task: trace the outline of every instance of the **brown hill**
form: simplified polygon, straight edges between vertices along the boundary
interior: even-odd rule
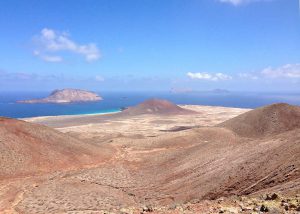
[[[241,195],[276,192],[280,194],[299,193],[300,189],[300,146],[299,142],[300,136],[299,130],[290,131],[277,135],[276,138],[252,139],[241,138],[230,130],[223,128],[211,127],[194,129],[171,133],[158,137],[132,140],[124,138],[114,140],[113,144],[122,149],[115,160],[104,165],[84,170],[79,170],[65,175],[63,179],[58,178],[53,181],[45,182],[26,194],[24,199],[17,205],[17,209],[25,213],[36,213],[36,209],[44,213],[49,213],[47,209],[52,209],[50,213],[66,213],[70,211],[84,211],[81,213],[90,213],[90,210],[112,210],[118,207],[122,208],[133,207],[139,208],[148,205],[156,207],[164,206],[171,207],[193,201],[193,203],[203,199],[213,199],[235,195]],[[212,212],[185,212],[188,213],[220,213],[212,210]],[[170,209],[168,213],[177,213]],[[242,213],[241,208],[235,213]],[[115,213],[122,213],[120,210]]]
[[[284,132],[273,137],[267,137],[263,139],[247,139],[241,138],[231,131],[224,128],[212,127],[214,128],[202,128],[184,131],[180,133],[173,133],[160,139],[154,140],[151,146],[158,152],[141,153],[141,155],[136,157],[142,158],[143,162],[139,169],[145,178],[149,179],[151,184],[152,188],[147,189],[147,193],[141,193],[140,198],[144,194],[153,199],[153,203],[158,200],[164,203],[168,204],[173,202],[188,201],[195,199],[215,199],[223,196],[253,194],[257,192],[262,192],[277,191],[285,194],[293,192],[299,193],[300,189],[300,134],[299,129]],[[154,197],[158,192],[165,197]]]
[[[12,178],[12,177],[47,172],[59,169],[69,169],[75,167],[92,164],[100,161],[107,157],[101,150],[92,144],[84,143],[67,135],[45,126],[33,124],[18,120],[0,117],[0,180],[7,177]]]
[[[173,210],[177,205],[184,204],[192,205],[203,199],[213,199],[230,196],[247,195],[251,198],[257,194],[274,193],[295,195],[300,193],[300,129],[296,124],[296,120],[290,118],[291,126],[284,117],[297,117],[298,108],[284,104],[277,104],[254,110],[248,116],[247,114],[234,118],[230,124],[240,123],[244,128],[249,126],[251,132],[241,131],[234,126],[216,127],[204,127],[168,133],[154,137],[132,138],[120,137],[114,138],[108,143],[116,149],[115,157],[106,163],[87,169],[79,169],[65,174],[50,181],[44,181],[36,187],[29,187],[23,196],[23,200],[16,203],[15,208],[21,213],[66,213],[72,211],[87,213],[91,211],[110,210],[132,207],[137,207],[141,214],[141,207],[168,207],[168,213],[178,213]],[[238,209],[233,213],[250,213],[261,206],[254,199],[250,209],[243,204],[236,203]],[[210,206],[200,212],[187,211],[186,213],[221,213],[220,207],[213,211]],[[272,125],[261,122],[261,118],[272,120]],[[265,205],[271,208],[273,200]],[[294,210],[299,206],[294,205]],[[257,136],[265,136],[258,139]],[[239,196],[233,200],[239,200]],[[280,209],[286,209],[282,205]],[[247,208],[245,212],[241,208]],[[240,135],[236,134],[238,129]],[[281,203],[281,199],[277,202]]]
[[[239,135],[243,137],[260,137],[277,134],[298,128],[300,128],[300,107],[282,103],[279,103],[259,108],[245,113],[227,121],[226,121],[218,126],[227,128],[233,131]]]
[[[190,110],[184,109],[178,106],[177,105],[166,100],[154,99],[149,99],[144,102],[137,105],[138,106],[130,107],[122,112],[121,114],[126,115],[131,115],[150,114],[160,114],[169,115],[192,114],[197,112],[195,112]]]

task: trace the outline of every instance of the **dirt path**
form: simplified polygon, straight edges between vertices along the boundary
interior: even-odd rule
[[[71,174],[85,170],[98,168],[108,164],[112,164],[121,159],[124,158],[124,152],[117,146],[112,146],[114,153],[111,158],[105,160],[100,163],[88,165],[80,168],[73,169],[42,174],[34,176],[25,176],[13,179],[5,179],[0,182],[0,213],[7,214],[12,214],[19,213],[16,207],[19,202],[23,200],[25,194],[38,187],[42,184],[48,181],[62,178],[66,175]]]

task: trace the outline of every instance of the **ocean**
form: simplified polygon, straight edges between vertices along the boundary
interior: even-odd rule
[[[223,93],[213,92],[197,92],[183,93],[161,92],[104,92],[98,93],[105,99],[99,102],[83,103],[61,104],[27,104],[17,103],[18,100],[31,99],[46,97],[50,92],[0,92],[0,116],[15,118],[21,118],[41,116],[73,115],[84,114],[91,114],[115,112],[119,111],[124,107],[133,106],[150,98],[155,98],[166,99],[177,104],[184,104],[205,105],[230,107],[247,108],[254,108],[274,103],[283,102],[295,105],[300,105],[300,93],[261,93],[239,92],[228,92]]]

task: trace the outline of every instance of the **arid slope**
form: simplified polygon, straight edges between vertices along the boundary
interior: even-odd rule
[[[108,157],[107,154],[101,151],[99,147],[88,143],[84,143],[77,139],[45,126],[33,124],[19,120],[4,118],[0,117],[0,179],[16,177],[17,176],[37,174],[43,172],[49,172],[55,170],[64,170],[72,168],[76,168],[95,163],[98,163]]]
[[[184,205],[190,202],[197,203],[189,206],[184,213],[218,213],[221,209],[217,203],[212,202],[215,211],[210,211],[212,207],[208,207],[202,212],[195,212],[193,207],[207,199],[212,200],[224,197],[241,196],[254,197],[261,194],[277,192],[281,195],[289,195],[294,196],[300,193],[300,148],[299,107],[282,104],[276,104],[246,112],[217,126],[191,128],[187,130],[173,130],[169,132],[162,131],[162,134],[137,136],[112,135],[104,140],[99,139],[93,135],[95,131],[86,129],[80,136],[81,127],[74,129],[80,142],[83,138],[86,142],[94,141],[95,145],[101,147],[112,146],[115,150],[114,157],[104,164],[96,165],[92,168],[80,168],[60,174],[53,179],[43,179],[35,189],[28,185],[22,189],[23,195],[21,199],[14,203],[14,209],[21,213],[64,213],[73,212],[88,213],[104,211],[119,213],[125,209],[127,213],[135,212],[141,214],[143,206],[151,207],[159,213],[164,213],[161,208],[166,206],[170,213],[181,213],[172,211],[173,207]],[[235,213],[242,213],[242,206],[237,205]],[[160,120],[167,119],[169,115],[159,114]],[[117,132],[120,125],[120,120],[111,118],[119,122],[119,126],[113,126]],[[297,210],[297,203],[291,211]],[[252,208],[244,213],[252,213]],[[86,148],[93,148],[86,144]],[[97,127],[101,128],[101,123]]]
[[[221,127],[225,127],[235,132],[241,136],[246,137],[254,137],[254,138],[266,136],[274,136],[274,135],[298,128],[300,128],[300,107],[296,106],[289,105],[284,103],[279,103],[259,108],[249,112],[242,114],[237,117],[224,122],[220,124]]]

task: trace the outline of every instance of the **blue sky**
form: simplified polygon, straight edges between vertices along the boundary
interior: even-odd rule
[[[0,1],[0,90],[29,90],[35,91],[71,87],[100,91],[106,90],[207,90],[218,88],[240,91],[300,91],[300,16],[298,0],[168,0],[162,1],[148,0],[54,1],[11,1]]]

